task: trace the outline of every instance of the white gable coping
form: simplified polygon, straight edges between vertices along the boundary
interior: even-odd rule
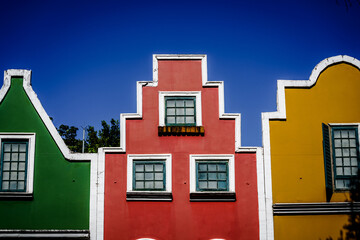
[[[354,66],[360,70],[360,61],[355,58],[345,55],[339,55],[325,59],[315,66],[308,80],[278,80],[277,85],[277,112],[266,112],[262,113],[262,122],[263,144],[264,151],[263,155],[264,174],[265,191],[266,211],[266,216],[267,240],[274,240],[273,214],[272,209],[273,200],[272,195],[272,187],[271,164],[270,136],[269,121],[272,120],[281,120],[286,119],[285,88],[310,88],[315,85],[320,75],[324,70],[333,65],[343,63],[347,63]]]
[[[23,77],[23,87],[30,101],[39,115],[64,157],[70,161],[90,161],[91,166],[90,173],[90,213],[89,219],[90,223],[89,226],[91,234],[96,232],[96,218],[97,210],[96,212],[97,202],[97,162],[98,154],[94,153],[72,153],[66,145],[56,129],[54,125],[43,107],[36,94],[33,90],[31,84],[31,70],[11,69],[4,71],[4,82],[2,87],[0,90],[0,103],[2,102],[11,86],[11,77]],[[90,239],[94,239],[92,235]]]

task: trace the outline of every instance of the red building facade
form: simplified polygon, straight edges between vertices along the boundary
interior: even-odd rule
[[[153,82],[137,82],[137,114],[120,114],[121,133],[120,148],[103,148],[99,150],[99,159],[97,169],[98,185],[96,238],[101,239],[204,239],[258,239],[265,235],[265,203],[263,192],[261,162],[256,159],[262,156],[260,148],[240,146],[240,114],[224,114],[223,82],[207,81],[207,70],[206,55],[153,55]]]

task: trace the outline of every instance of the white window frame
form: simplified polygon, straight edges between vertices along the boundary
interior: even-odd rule
[[[172,189],[172,158],[171,154],[129,154],[127,157],[127,192],[148,192],[155,193],[159,192],[164,193],[171,193]],[[143,191],[133,190],[133,162],[137,160],[152,161],[165,161],[165,171],[166,177],[165,181],[166,187],[165,185],[165,190],[159,191]]]
[[[202,161],[206,162],[217,161],[227,161],[228,163],[228,168],[229,190],[227,191],[213,191],[218,193],[225,192],[235,192],[235,168],[234,155],[232,154],[210,154],[212,155],[205,154],[201,154],[199,155],[190,155],[190,193],[194,193],[205,192],[203,191],[197,191],[196,188],[196,161]],[[206,191],[208,193],[212,191]]]
[[[160,91],[159,94],[159,126],[166,126],[165,123],[165,98],[168,97],[195,97],[196,107],[196,126],[202,126],[202,113],[201,108],[202,110],[201,103],[201,92],[199,91]]]
[[[27,169],[26,188],[25,192],[18,192],[14,191],[0,192],[0,195],[16,195],[31,194],[33,193],[34,171],[35,146],[35,133],[0,133],[0,146],[2,146],[2,142],[4,140],[23,140],[28,141],[28,156]],[[0,152],[1,150],[2,152],[2,147],[1,148]]]

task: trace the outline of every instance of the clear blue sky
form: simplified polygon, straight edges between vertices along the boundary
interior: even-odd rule
[[[352,6],[347,9],[343,0],[291,1],[168,1],[33,1],[1,0],[0,5],[0,71],[12,68],[32,69],[32,85],[49,116],[53,117],[56,126],[63,124],[79,126],[92,125],[99,129],[101,120],[119,119],[120,113],[136,112],[136,80],[152,80],[152,54],[161,53],[188,53],[208,55],[208,72],[209,80],[223,80],[225,84],[225,111],[242,113],[242,146],[262,146],[261,131],[261,112],[276,111],[276,79],[308,79],[314,66],[325,58],[341,54],[345,54],[360,59],[360,6],[357,0],[351,0]]]

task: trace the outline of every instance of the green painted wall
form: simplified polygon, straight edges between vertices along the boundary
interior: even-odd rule
[[[70,162],[64,158],[61,152],[28,98],[22,86],[22,78],[13,78],[11,86],[5,98],[0,104],[0,132],[36,132],[35,155],[34,178],[34,189],[33,200],[26,200],[8,201],[0,200],[0,229],[89,229],[89,207],[90,185],[90,162]]]

